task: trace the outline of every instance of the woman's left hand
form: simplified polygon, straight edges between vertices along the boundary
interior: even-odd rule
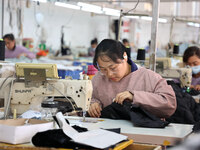
[[[200,85],[196,85],[195,87],[196,88],[194,89],[199,91],[200,89]]]
[[[123,104],[123,101],[126,100],[130,100],[132,103],[133,99],[133,94],[128,91],[123,91],[125,92],[118,93],[116,96],[114,101],[117,103],[122,104]]]
[[[23,56],[27,57],[27,54],[26,53],[22,53],[18,55],[17,58],[21,58],[19,57]]]

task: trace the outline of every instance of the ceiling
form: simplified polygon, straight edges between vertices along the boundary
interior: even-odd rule
[[[200,0],[160,0],[160,6],[159,15],[162,17],[169,17],[167,18],[177,17],[186,19],[190,19],[200,21]],[[129,12],[135,15],[144,15],[151,16],[152,12],[152,2],[153,0],[48,0],[51,1],[57,1],[61,2],[72,3],[83,2],[96,5],[103,7],[112,8],[116,9],[121,10],[126,13],[127,12],[135,7],[138,1],[139,1],[139,3],[134,11]]]

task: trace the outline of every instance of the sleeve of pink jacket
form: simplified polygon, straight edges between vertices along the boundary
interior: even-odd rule
[[[150,112],[158,117],[162,118],[164,117],[165,118],[169,117],[175,112],[177,104],[176,103],[176,99],[175,94],[171,86],[167,84],[166,80],[164,79],[158,74],[150,70],[144,72],[144,79],[143,83],[147,82],[149,83],[144,86],[147,89],[142,91],[136,90],[132,90],[134,89],[130,87],[132,86],[131,84],[129,88],[128,86],[128,90],[134,95],[133,98],[133,103],[138,105]]]
[[[93,90],[92,95],[91,104],[96,103],[96,102],[100,104],[100,105],[102,109],[102,103],[98,100],[99,99],[95,96],[98,95],[98,90],[96,84],[95,83],[97,82],[92,82],[93,84]],[[93,81],[94,79],[96,77],[93,77]]]

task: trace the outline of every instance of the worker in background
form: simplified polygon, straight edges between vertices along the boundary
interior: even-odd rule
[[[183,57],[183,62],[187,65],[189,65],[192,69],[192,77],[191,88],[194,88],[196,90],[200,90],[200,49],[198,47],[194,46],[190,47],[188,47],[185,51]]]
[[[149,39],[148,44],[145,48],[146,53],[149,53],[150,52],[151,42]]]
[[[94,56],[96,47],[97,47],[98,42],[96,38],[92,40],[91,41],[91,47],[88,48],[88,56]]]
[[[130,44],[128,40],[129,39],[123,39],[122,41],[124,46],[127,48],[127,55],[130,59],[131,57],[131,49]]]
[[[150,70],[143,68],[144,67],[137,68],[136,64],[129,58],[128,59],[126,49],[121,42],[109,39],[105,39],[98,45],[96,49],[95,54],[93,61],[93,65],[99,70],[93,78],[92,81],[93,87],[93,91],[91,104],[88,112],[91,117],[101,117],[101,110],[112,103],[113,101],[122,105],[124,100],[127,100],[145,109],[158,117],[163,118],[171,116],[175,112],[176,108],[176,99],[174,91],[160,75]]]
[[[16,45],[16,43],[15,38],[13,34],[7,34],[3,36],[3,39],[5,42],[6,47],[5,52],[5,58],[21,58],[19,57],[24,56],[30,59],[32,59],[36,58],[36,55],[28,50],[27,48],[23,47],[24,46]]]

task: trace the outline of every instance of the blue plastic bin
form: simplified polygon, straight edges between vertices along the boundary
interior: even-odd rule
[[[58,70],[58,76],[62,78],[63,79],[65,79],[66,76],[71,76],[73,80],[74,79],[79,79],[80,77],[79,73],[80,74],[81,71],[82,73],[82,70],[74,70],[76,71],[69,70]]]

